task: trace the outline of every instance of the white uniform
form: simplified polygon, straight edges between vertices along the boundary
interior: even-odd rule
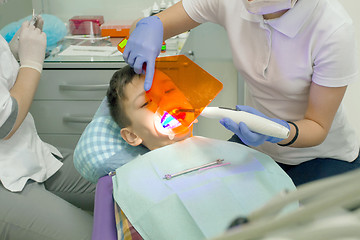
[[[28,179],[31,179],[37,182],[43,182],[55,173],[63,164],[53,156],[52,153],[58,156],[61,156],[60,152],[54,147],[42,141],[38,136],[33,118],[29,112],[19,128],[9,140],[2,140],[11,131],[16,119],[18,110],[16,100],[10,96],[10,90],[15,83],[19,68],[19,65],[13,56],[7,43],[1,35],[0,37],[0,140],[0,180],[4,187],[13,192],[22,191]]]
[[[247,84],[247,91],[245,104],[253,107],[270,117],[291,121],[302,120],[307,107],[310,85],[312,81],[319,85],[329,87],[338,87],[345,86],[359,77],[358,64],[356,60],[355,39],[352,21],[341,5],[335,0],[301,0],[280,18],[265,21],[261,15],[249,14],[241,0],[183,0],[184,9],[193,20],[200,23],[208,21],[222,25],[227,31],[233,54],[233,62]],[[293,165],[317,158],[331,158],[351,162],[358,156],[359,148],[355,131],[350,127],[341,104],[328,135],[324,142],[318,146],[307,148],[300,148],[282,147],[268,142],[255,148],[269,155],[275,160],[282,163]]]

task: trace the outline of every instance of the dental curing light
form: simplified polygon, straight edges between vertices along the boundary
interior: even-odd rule
[[[225,108],[217,107],[206,107],[201,113],[200,115],[207,118],[211,118],[219,120],[223,118],[228,118],[232,119],[236,123],[244,122],[248,127],[251,131],[256,132],[261,134],[278,138],[284,139],[288,138],[290,133],[289,129],[282,125],[268,119],[243,111],[239,111]]]
[[[218,107],[206,107],[202,110],[186,109],[176,109],[171,111],[170,113],[166,112],[162,115],[159,113],[155,114],[155,126],[159,132],[171,136],[176,134],[187,129],[181,123],[184,117],[180,118],[181,114],[194,114],[202,116],[207,118],[218,119],[229,118],[237,123],[244,122],[248,127],[251,131],[259,133],[265,135],[278,138],[285,139],[288,137],[290,132],[289,129],[282,125],[260,116],[252,114],[247,112]]]

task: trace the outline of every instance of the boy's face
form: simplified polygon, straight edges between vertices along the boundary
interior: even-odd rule
[[[131,83],[125,86],[125,94],[127,98],[123,103],[125,111],[127,115],[131,122],[131,126],[122,129],[121,134],[125,140],[131,145],[136,146],[142,143],[144,145],[151,150],[162,147],[187,138],[191,136],[191,128],[186,132],[180,135],[176,135],[174,139],[170,140],[168,136],[160,133],[156,130],[154,123],[154,112],[150,111],[147,106],[148,102],[145,96],[145,92],[143,87],[144,83],[145,76],[141,75],[140,77],[136,76]]]

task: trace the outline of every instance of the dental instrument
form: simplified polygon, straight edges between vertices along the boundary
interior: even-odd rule
[[[297,190],[285,192],[276,197],[261,208],[257,210],[245,217],[247,222],[239,227],[234,227],[227,232],[212,240],[233,240],[240,239],[244,240],[257,239],[267,239],[272,237],[283,236],[280,234],[294,235],[291,237],[281,239],[309,239],[307,235],[310,231],[314,231],[313,226],[319,222],[319,218],[324,222],[328,221],[328,225],[322,225],[322,228],[316,229],[318,233],[322,233],[323,239],[341,239],[346,236],[351,237],[359,237],[360,217],[359,211],[360,201],[360,189],[357,182],[360,178],[360,169],[347,173],[300,186]],[[301,203],[301,208],[287,214],[275,217],[281,210],[289,204],[298,201]],[[353,216],[353,222],[346,225],[334,232],[335,226],[330,226],[336,223],[334,219]],[[333,238],[330,238],[327,234],[333,232]],[[341,209],[344,213],[338,214]],[[312,238],[316,240],[321,238]]]
[[[175,177],[188,173],[198,170],[202,170],[202,169],[210,167],[210,166],[219,165],[225,160],[223,159],[217,159],[216,161],[206,164],[196,167],[185,170],[177,173],[171,174],[166,174],[164,177],[164,179],[169,180]]]
[[[223,118],[228,118],[232,119],[236,123],[244,122],[248,127],[251,131],[263,134],[268,136],[285,139],[289,136],[290,132],[289,129],[282,125],[268,119],[243,111],[239,111],[227,108],[219,107],[207,107],[201,112],[200,116],[208,118],[217,119],[219,120]]]
[[[35,9],[33,9],[32,15],[32,19],[30,21],[30,25],[34,25],[35,26],[37,22],[38,18],[38,15],[35,15]]]
[[[73,36],[65,36],[64,39],[68,39],[83,40],[103,40],[110,39],[110,36],[99,37],[95,37],[95,35],[78,35],[80,36],[75,35]]]
[[[223,118],[228,118],[232,119],[236,123],[244,122],[248,127],[251,131],[273,137],[280,138],[284,139],[288,137],[290,132],[289,129],[282,125],[268,119],[247,112],[234,110],[233,109],[217,107],[206,107],[201,110],[189,109],[175,109],[170,112],[165,112],[162,117],[156,116],[155,120],[158,121],[160,120],[160,124],[155,124],[159,132],[170,135],[173,134],[171,130],[180,126],[182,121],[186,116],[186,114],[192,114],[200,112],[200,116],[219,120]]]

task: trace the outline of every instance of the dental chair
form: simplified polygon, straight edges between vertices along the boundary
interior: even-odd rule
[[[111,176],[107,175],[98,179],[96,187],[95,197],[94,216],[93,225],[92,240],[117,240],[117,232],[115,218],[114,205],[114,201],[112,196],[113,188]]]
[[[120,213],[119,209],[115,209],[115,202],[113,198],[113,189],[112,176],[107,175],[100,178],[99,179],[96,186],[95,198],[94,215],[93,225],[92,240],[115,240],[119,239],[130,240],[144,240],[127,219],[124,219],[116,221],[116,216],[119,218],[127,218]],[[125,227],[118,226],[123,225],[124,223]]]

